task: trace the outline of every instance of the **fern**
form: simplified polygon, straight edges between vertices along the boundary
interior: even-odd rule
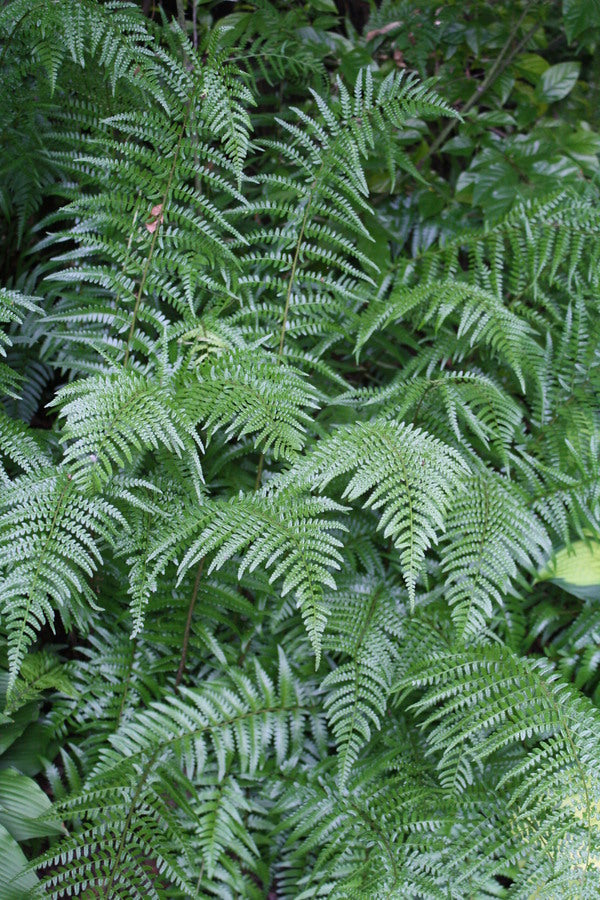
[[[85,486],[91,481],[97,489],[127,462],[132,462],[134,452],[163,445],[173,453],[180,454],[186,449],[194,454],[193,446],[199,442],[192,424],[165,390],[141,377],[129,372],[123,371],[103,377],[89,378],[64,387],[51,404],[60,406],[61,416],[65,417],[62,440],[69,443],[65,455],[65,462],[75,483]]]
[[[270,577],[271,583],[283,577],[282,595],[293,590],[315,652],[317,667],[320,659],[321,637],[326,624],[327,610],[323,597],[323,586],[336,589],[331,571],[339,568],[342,559],[339,549],[341,542],[330,533],[343,527],[326,514],[341,509],[340,505],[325,499],[293,496],[293,512],[288,498],[270,497],[258,494],[207,507],[202,521],[203,529],[190,546],[179,567],[180,577],[209,553],[217,551],[208,571],[216,570],[239,551],[245,551],[238,573],[239,579],[247,569],[250,573],[259,565],[274,570]]]
[[[351,501],[368,493],[365,507],[383,511],[378,526],[398,550],[401,564],[410,599],[414,604],[416,580],[422,568],[427,549],[438,541],[438,535],[444,528],[445,515],[450,503],[451,493],[458,485],[466,466],[455,451],[427,434],[404,424],[383,420],[373,420],[344,428],[324,442],[286,477],[322,490],[335,478],[354,471],[342,497]]]
[[[214,828],[207,827],[207,799],[199,792],[197,806],[186,801],[184,793],[192,788],[189,778],[204,771],[208,743],[214,752],[222,791],[227,791],[227,782],[223,783],[226,762],[237,748],[245,772],[254,773],[271,743],[275,743],[275,758],[279,766],[293,766],[300,728],[312,711],[295,687],[285,657],[280,657],[278,691],[265,671],[257,667],[253,681],[240,672],[231,671],[228,681],[212,682],[197,690],[182,689],[182,696],[158,701],[114,734],[114,749],[104,751],[84,791],[61,803],[62,814],[81,816],[88,824],[81,834],[66,842],[63,853],[74,863],[64,872],[60,870],[40,883],[40,895],[58,896],[65,891],[96,889],[107,891],[127,889],[132,896],[158,896],[151,874],[156,864],[160,875],[185,892],[193,891],[192,873],[197,877],[199,864],[184,829],[197,821],[197,834],[209,862],[216,852]],[[48,853],[43,861],[46,866],[58,865],[61,860]],[[150,865],[146,853],[152,846],[155,860]],[[184,861],[177,860],[173,848],[178,855],[184,846]]]
[[[247,434],[256,434],[255,441],[265,452],[272,447],[274,458],[292,458],[304,447],[306,431],[312,420],[309,412],[318,409],[319,395],[296,368],[280,364],[276,357],[254,349],[228,354],[224,353],[197,368],[195,378],[184,386],[185,410],[191,411],[209,433],[219,430],[227,436],[243,437]]]
[[[338,746],[340,779],[343,784],[349,776],[363,746],[369,743],[373,730],[381,728],[393,679],[397,654],[396,640],[402,633],[402,610],[388,586],[371,578],[365,578],[340,588],[335,597],[334,611],[328,626],[325,649],[349,656],[351,661],[340,663],[323,679],[322,688],[326,691],[325,708]]]
[[[564,840],[574,840],[574,845],[561,865],[567,865],[572,881],[577,880],[573,871],[573,856],[578,862],[580,884],[594,883],[593,873],[589,876],[591,856],[597,852],[598,838],[595,813],[598,795],[593,759],[595,711],[581,698],[574,698],[567,684],[558,679],[543,661],[528,662],[511,656],[504,648],[487,647],[478,652],[449,653],[428,659],[422,675],[407,676],[401,683],[432,688],[414,705],[430,728],[429,747],[437,756],[441,782],[456,790],[472,781],[473,767],[483,765],[492,756],[505,756],[504,766],[497,767],[497,789],[508,789],[509,811],[514,816],[513,835],[507,835],[506,855],[516,859],[523,850],[517,824],[527,834],[529,845],[550,840],[557,847]],[[529,748],[516,755],[509,752],[511,747],[524,740]],[[560,867],[552,876],[562,877]]]
[[[37,630],[46,622],[53,623],[55,606],[59,608],[66,622],[73,620],[85,622],[90,607],[94,606],[93,593],[87,582],[102,560],[98,538],[110,541],[117,523],[125,527],[125,521],[114,506],[101,498],[88,499],[76,490],[73,481],[66,472],[46,469],[31,476],[23,475],[4,493],[0,523],[0,564],[5,572],[0,598],[9,638],[9,655],[12,687],[28,646],[35,640]]]
[[[474,636],[483,631],[492,617],[494,604],[502,604],[504,595],[511,593],[511,581],[517,577],[517,564],[532,569],[537,561],[538,567],[549,546],[549,540],[540,522],[505,485],[490,478],[481,477],[467,481],[454,498],[452,512],[448,522],[448,533],[442,553],[442,568],[446,577],[445,587],[447,600],[451,608],[458,636],[462,638]]]
[[[365,19],[361,4],[307,3],[118,3],[111,0],[8,0],[0,12],[5,91],[0,99],[0,273],[0,486],[0,896],[79,897],[334,898],[596,897],[600,892],[598,575],[594,548],[600,531],[598,279],[600,244],[592,53],[597,15],[578,0],[555,6],[506,0],[495,5],[386,0]],[[584,547],[569,581],[548,578],[552,559]]]

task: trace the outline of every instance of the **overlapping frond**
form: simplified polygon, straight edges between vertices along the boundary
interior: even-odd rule
[[[447,532],[442,543],[442,569],[446,577],[445,594],[460,639],[476,638],[485,630],[497,608],[502,606],[506,596],[517,589],[514,584],[520,567],[532,568],[539,565],[551,544],[541,523],[509,484],[486,474],[466,480],[453,497],[451,512],[447,520]]]
[[[492,766],[497,789],[505,795],[513,832],[504,835],[504,858],[518,860],[523,854],[523,836],[529,853],[537,852],[544,858],[551,846],[561,862],[549,880],[566,875],[584,891],[586,880],[594,868],[600,842],[597,811],[600,792],[594,760],[596,751],[597,711],[556,674],[546,661],[521,659],[504,647],[488,646],[480,649],[450,651],[416,662],[412,672],[400,682],[406,692],[423,692],[412,704],[427,732],[427,743],[436,760],[441,783],[468,794],[476,769]]]
[[[112,538],[116,527],[126,527],[126,522],[116,508],[101,497],[88,498],[79,491],[67,472],[51,468],[17,478],[9,488],[4,490],[0,510],[0,563],[3,573],[0,601],[9,642],[8,651],[12,684],[15,679],[28,646],[34,641],[40,628],[47,622],[52,626],[57,609],[66,622],[84,620],[89,609],[94,606],[94,593],[88,582],[102,560],[101,542]]]
[[[185,400],[185,408],[210,434],[219,431],[230,437],[241,438],[252,434],[256,443],[264,452],[272,449],[274,458],[292,459],[305,445],[307,428],[318,408],[319,393],[298,368],[284,364],[274,356],[258,349],[245,349],[230,353],[223,353],[196,369],[195,376],[185,384],[181,392]]]
[[[320,659],[322,637],[328,612],[323,595],[323,586],[336,589],[332,572],[339,568],[343,558],[340,552],[341,542],[332,532],[343,530],[343,524],[330,515],[344,508],[331,500],[284,492],[281,496],[267,496],[263,493],[241,496],[228,501],[206,504],[201,513],[200,533],[188,549],[179,566],[180,577],[207,555],[215,553],[208,572],[218,569],[235,555],[242,554],[238,577],[259,567],[271,572],[270,582],[283,581],[281,591],[283,596],[292,592],[301,611],[316,657],[317,667]]]
[[[325,709],[336,740],[340,780],[342,784],[347,780],[362,748],[369,743],[373,731],[380,729],[386,710],[395,670],[394,665],[397,655],[397,638],[402,632],[402,616],[404,612],[399,590],[375,578],[365,577],[342,585],[333,598],[333,608],[324,641],[324,651],[342,655],[341,660],[323,680],[322,687],[325,692]]]
[[[466,470],[464,462],[454,449],[419,429],[386,419],[377,419],[340,428],[335,434],[324,440],[286,476],[287,480],[322,490],[336,478],[353,473],[341,497],[351,501],[366,495],[364,506],[381,512],[378,526],[398,551],[410,599],[414,602],[416,581],[423,567],[426,551],[436,543],[445,526],[445,518],[453,496]]]
[[[74,482],[84,488],[91,484],[98,488],[127,463],[131,464],[134,454],[147,449],[157,449],[160,444],[179,456],[184,451],[193,456],[201,442],[191,421],[166,388],[130,371],[122,370],[111,374],[78,380],[62,388],[51,405],[59,407],[61,416],[65,419],[61,440],[66,444],[65,463]]]
[[[479,162],[456,182],[467,140],[503,139],[483,123],[499,122],[511,153],[521,141],[518,103],[507,113],[502,91],[538,94],[557,66],[538,73],[551,29],[540,31],[536,58],[511,53],[539,12],[517,0],[501,69],[484,57],[487,112],[470,115],[455,140],[445,143],[452,121],[431,142],[427,120],[458,115],[461,85],[445,79],[444,46],[460,59],[462,29],[439,4],[384,0],[359,37],[349,18],[335,30],[335,4],[252,2],[231,10],[221,3],[161,5],[97,0],[9,0],[0,11],[5,90],[0,102],[0,207],[6,289],[0,290],[0,392],[0,774],[19,769],[65,827],[19,848],[0,777],[0,857],[0,890],[49,897],[214,897],[223,900],[514,897],[597,897],[600,893],[598,745],[600,674],[597,555],[584,554],[576,588],[543,569],[559,545],[591,548],[600,532],[599,430],[600,360],[598,187],[588,179],[599,144],[591,122],[572,135],[560,115],[548,125],[539,100],[534,131],[569,156],[570,188],[537,198],[537,157],[500,218],[492,191],[489,210],[469,201],[460,183],[479,197]],[[480,78],[471,61],[485,41],[477,12],[469,26],[465,83]],[[442,63],[437,88],[410,73]],[[580,116],[581,83],[564,106]],[[488,38],[498,48],[505,23],[500,16]],[[15,859],[18,881],[5,888]]]
[[[314,713],[300,685],[294,679],[284,655],[280,653],[277,684],[257,662],[252,677],[232,669],[226,679],[215,680],[195,689],[181,689],[179,696],[166,695],[122,725],[111,739],[113,749],[105,750],[83,789],[58,804],[54,812],[68,819],[78,817],[85,825],[77,834],[62,841],[58,854],[51,850],[38,860],[50,873],[40,881],[39,895],[59,897],[66,892],[80,894],[86,890],[99,890],[116,897],[160,897],[155,871],[166,884],[190,896],[206,865],[212,874],[218,862],[224,861],[234,845],[249,859],[256,851],[249,835],[225,844],[226,835],[239,834],[239,815],[246,804],[236,780],[225,771],[234,761],[239,777],[255,773],[272,753],[276,765],[291,771],[301,751],[304,732]],[[217,772],[207,760],[208,749],[217,764]],[[193,849],[197,840],[203,850],[200,859]]]

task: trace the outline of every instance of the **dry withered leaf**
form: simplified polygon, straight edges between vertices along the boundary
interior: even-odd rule
[[[164,223],[163,208],[163,204],[156,204],[150,211],[151,218],[146,221],[145,226],[149,233],[154,233],[160,224]]]
[[[386,34],[391,31],[397,29],[395,28],[401,27],[403,23],[400,21],[395,21],[384,26],[378,29],[375,29],[367,33],[366,38],[367,42],[371,40],[377,36]]]

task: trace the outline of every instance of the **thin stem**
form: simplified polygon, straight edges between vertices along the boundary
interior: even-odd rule
[[[196,886],[196,896],[200,895],[199,894],[200,889],[204,872],[205,865],[205,861],[203,859],[201,866],[199,875],[198,880]]]
[[[287,287],[285,303],[280,333],[277,361],[280,362],[282,358],[292,291],[301,247],[312,201],[314,196],[314,192],[323,167],[323,164],[312,186],[301,225]],[[255,492],[260,486],[264,462],[264,453],[261,453],[259,461],[255,485]]]
[[[193,46],[196,51],[198,47],[197,13],[197,6],[198,0],[193,0],[192,13],[192,28]]]
[[[262,473],[264,464],[264,452],[261,452],[258,465],[256,478],[254,488],[255,492],[259,489],[261,482]]]
[[[119,727],[122,717],[131,682],[133,670],[133,666],[135,659],[135,655],[137,647],[137,636],[131,642],[131,657],[129,663],[127,674],[117,716],[115,730]]]
[[[138,801],[145,783],[149,775],[159,750],[158,747],[150,757],[145,765],[131,800],[129,810],[123,828],[117,852],[112,865],[110,877],[105,881],[104,888],[104,896],[106,900],[110,900],[112,888],[114,883],[123,854],[125,843]]]
[[[134,236],[141,203],[141,191],[138,191],[138,197],[134,209],[134,214],[131,229],[126,247],[126,254],[121,271],[121,275],[124,275],[128,261],[129,261],[131,248]],[[119,292],[115,299],[115,305],[118,306],[121,296],[121,292]]]
[[[130,346],[133,338],[137,317],[157,240],[164,216],[165,210],[179,156],[180,151],[192,104],[192,100],[190,98],[182,124],[166,186],[160,206],[161,210],[157,217],[155,230],[153,234],[151,244],[138,290],[131,323],[128,335],[124,359],[124,368],[128,365],[130,353]]]
[[[540,28],[542,23],[538,21],[529,29],[521,40],[515,46],[508,56],[506,55],[519,29],[529,10],[529,3],[513,28],[506,42],[482,83],[476,89],[460,111],[463,116],[479,101],[483,95],[510,64],[514,58]],[[453,119],[449,122],[429,148],[426,154],[418,161],[417,166],[421,167],[428,158],[434,155],[445,142],[447,138],[457,124],[457,120]]]
[[[199,590],[200,584],[205,562],[205,557],[199,563],[189,606],[183,639],[181,657],[175,681],[175,687],[178,687],[182,679],[185,670],[190,636],[193,613]]]
[[[183,0],[176,0],[177,17],[179,26],[181,30],[185,32],[185,15],[184,4]]]
[[[287,288],[285,304],[280,334],[278,353],[278,361],[282,357],[291,297],[299,255],[302,243],[310,209],[317,181],[316,179],[307,203],[297,243]]]

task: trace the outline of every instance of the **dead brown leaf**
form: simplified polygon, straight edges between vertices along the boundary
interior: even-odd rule
[[[163,209],[163,204],[156,204],[150,211],[151,218],[146,221],[145,226],[149,233],[154,233],[160,224],[164,223],[164,217],[162,213]]]
[[[371,40],[377,36],[386,34],[391,31],[397,29],[395,28],[401,27],[403,23],[400,21],[395,21],[384,26],[378,29],[375,29],[367,33],[366,38],[367,42]]]

